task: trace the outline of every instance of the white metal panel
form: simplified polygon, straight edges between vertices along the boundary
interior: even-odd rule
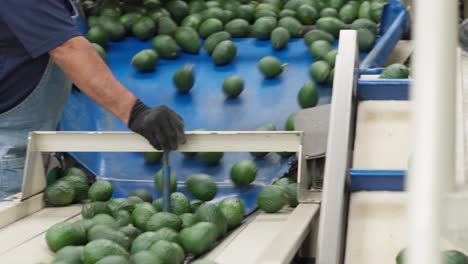
[[[358,169],[406,169],[407,167],[410,154],[410,109],[411,105],[410,101],[361,101],[358,106],[355,141],[353,159],[353,168]]]
[[[458,1],[415,0],[415,22],[414,27],[415,53],[412,59],[412,75],[414,79],[411,91],[411,97],[414,103],[412,136],[413,152],[408,180],[408,185],[410,194],[408,211],[409,217],[408,235],[409,239],[409,264],[423,263],[428,264],[436,264],[441,263],[439,251],[440,247],[441,226],[443,218],[443,198],[446,194],[447,189],[453,182],[455,174],[455,116],[456,64]]]

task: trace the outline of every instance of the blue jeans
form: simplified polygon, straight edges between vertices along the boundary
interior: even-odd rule
[[[6,197],[14,194],[20,192],[21,188],[28,135],[32,131],[46,131],[55,130],[71,89],[71,83],[60,68],[50,58],[48,64],[41,79],[36,87],[31,94],[18,105],[9,111],[0,114],[0,200]]]

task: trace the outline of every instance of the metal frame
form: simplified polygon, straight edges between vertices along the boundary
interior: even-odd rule
[[[135,152],[158,151],[151,146],[146,139],[132,132],[31,132],[29,138],[22,191],[22,200],[23,200],[42,192],[46,186],[46,179],[44,170],[41,152]],[[298,157],[302,157],[302,132],[269,132],[255,131],[251,132],[197,131],[197,132],[186,132],[187,143],[179,147],[177,151],[190,152],[266,152],[296,152]],[[299,158],[298,167],[298,173],[302,173],[303,161]]]
[[[316,263],[325,264],[337,264],[342,263],[343,259],[347,211],[349,178],[348,174],[352,159],[352,150],[354,131],[354,123],[356,108],[356,100],[358,72],[358,62],[357,33],[353,30],[342,30],[340,34],[333,86],[334,92],[332,98],[329,132],[327,146],[327,152],[325,164],[324,181],[322,196],[322,207],[320,213]]]

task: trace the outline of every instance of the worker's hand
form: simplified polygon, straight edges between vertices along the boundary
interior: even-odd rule
[[[150,142],[152,146],[159,150],[173,150],[177,149],[178,144],[185,144],[184,125],[182,118],[173,111],[164,105],[152,108],[145,105],[139,100],[137,100],[132,108],[128,124],[129,128],[133,131],[143,136]]]

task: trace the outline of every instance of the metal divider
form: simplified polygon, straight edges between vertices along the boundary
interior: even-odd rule
[[[352,159],[352,153],[354,134],[354,122],[356,110],[356,100],[358,73],[358,61],[357,38],[356,30],[345,30],[340,32],[338,52],[333,83],[333,92],[330,116],[330,120],[324,176],[324,183],[322,193],[322,204],[320,213],[316,264],[337,264],[342,263],[343,259],[347,214],[349,178],[348,174]]]

